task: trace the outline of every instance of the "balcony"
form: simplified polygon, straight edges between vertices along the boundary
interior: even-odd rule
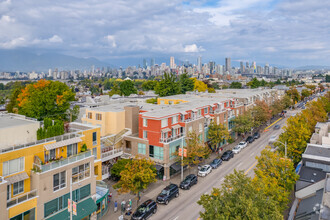
[[[7,200],[7,208],[9,208],[15,205],[19,204],[36,197],[37,195],[37,190],[35,190],[37,189],[33,190],[17,197],[13,198],[9,200]]]
[[[172,137],[166,138],[162,138],[160,139],[160,143],[168,143],[178,139],[184,136],[184,133],[181,133],[177,135]]]
[[[203,118],[203,117],[201,114],[200,116],[196,116],[183,120],[184,123],[190,122],[198,119]]]
[[[87,158],[92,156],[92,155],[91,151],[87,151],[71,156],[72,157],[56,160],[47,164],[39,165],[35,163],[34,162],[34,166],[38,167],[37,171],[42,172],[44,172],[61,167],[78,161],[83,160]]]
[[[123,153],[123,148],[119,148],[117,149],[112,149],[108,151],[102,152],[101,155],[102,162],[107,161],[114,158],[121,156]]]

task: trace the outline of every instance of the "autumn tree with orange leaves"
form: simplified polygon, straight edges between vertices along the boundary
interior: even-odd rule
[[[66,119],[67,117],[66,111],[70,109],[70,101],[74,101],[75,95],[68,86],[64,83],[56,81],[50,81],[42,79],[35,83],[27,85],[26,87],[22,89],[20,94],[18,95],[17,102],[18,113],[24,115],[28,117],[36,118],[40,120],[46,117],[57,119]]]

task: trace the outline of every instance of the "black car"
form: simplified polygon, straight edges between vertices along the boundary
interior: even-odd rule
[[[222,164],[222,160],[220,159],[214,159],[210,164],[210,167],[211,165],[212,169],[216,169],[218,167]]]
[[[187,189],[189,190],[192,185],[197,184],[198,180],[197,176],[193,174],[191,174],[187,176],[180,184],[180,188],[183,189]]]
[[[256,139],[260,138],[260,133],[259,132],[255,132],[253,136],[254,139]]]
[[[167,205],[172,198],[180,196],[179,195],[179,189],[178,185],[174,184],[170,184],[170,185],[164,188],[161,193],[157,196],[156,201],[158,203],[163,203]]]
[[[248,136],[246,140],[246,142],[251,143],[254,141],[254,137],[252,136]]]
[[[156,202],[150,199],[141,204],[133,214],[131,218],[131,220],[143,220],[148,218],[157,212],[157,206]]]
[[[224,153],[221,158],[221,160],[226,161],[227,161],[232,158],[234,157],[234,153],[230,150],[229,150],[225,152]]]

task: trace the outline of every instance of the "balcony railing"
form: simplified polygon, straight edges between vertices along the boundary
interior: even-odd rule
[[[21,145],[18,145],[16,146],[3,149],[0,149],[0,154],[2,153],[6,153],[15,150],[25,148],[32,146],[41,144],[50,142],[55,141],[57,142],[66,140],[77,137],[81,137],[85,136],[83,134],[75,133],[70,133],[66,134],[49,138],[40,140],[33,142]]]
[[[184,136],[184,133],[181,133],[177,135],[172,137],[166,138],[161,138],[160,141],[162,143],[168,143],[178,139]]]
[[[73,163],[77,161],[82,160],[91,156],[92,155],[91,151],[85,151],[87,152],[80,153],[76,155],[69,157],[70,158],[61,159],[57,161],[51,162],[47,164],[45,164],[40,166],[41,170],[41,172],[45,172],[50,170],[55,169],[59,167],[64,166],[68,164]]]
[[[123,152],[123,148],[119,148],[117,149],[112,149],[108,151],[101,153],[101,158],[105,158],[118,153]]]
[[[185,121],[185,123],[193,121],[199,119],[203,117],[202,115],[193,117],[183,120],[184,123]]]
[[[9,200],[7,200],[7,208],[14,206],[14,205],[22,203],[37,196],[37,190],[36,189],[29,192],[23,194],[23,195],[13,198]]]

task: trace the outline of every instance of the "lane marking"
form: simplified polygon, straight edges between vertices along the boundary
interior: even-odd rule
[[[241,162],[237,165],[238,168],[241,164],[242,166],[242,162]]]
[[[283,119],[284,118],[281,118],[277,120],[270,125],[263,130],[265,131],[266,130],[279,121]]]
[[[249,155],[252,156],[256,153],[254,152]]]
[[[246,175],[254,166],[257,166],[255,165],[259,162],[257,160],[251,167],[246,170],[244,174]]]
[[[221,183],[225,178],[223,176],[220,180]]]
[[[178,216],[173,219],[174,220],[176,220],[180,217]]]

